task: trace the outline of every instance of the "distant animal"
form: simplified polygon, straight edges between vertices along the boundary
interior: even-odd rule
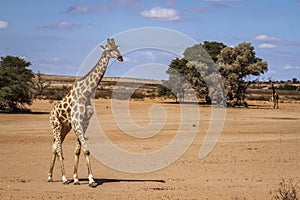
[[[278,109],[279,108],[278,104],[279,96],[277,92],[276,93],[275,88],[272,82],[272,95],[271,99],[273,103],[273,109]]]

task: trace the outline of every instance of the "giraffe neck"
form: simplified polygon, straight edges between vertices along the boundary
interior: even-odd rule
[[[94,94],[99,84],[103,77],[107,67],[108,66],[109,58],[107,57],[105,52],[104,51],[101,57],[94,67],[83,77],[77,81],[77,82],[75,85],[76,87],[80,92],[83,96],[89,97]]]

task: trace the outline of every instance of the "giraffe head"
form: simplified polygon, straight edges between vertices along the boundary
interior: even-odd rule
[[[116,45],[114,39],[107,39],[107,43],[105,47],[101,45],[100,46],[109,58],[114,58],[121,62],[123,62],[123,58],[119,50],[119,46]]]

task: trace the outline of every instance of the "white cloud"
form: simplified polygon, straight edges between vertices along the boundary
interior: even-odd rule
[[[255,37],[254,38],[255,41],[259,41],[269,43],[274,43],[282,45],[291,46],[300,46],[300,42],[298,41],[293,41],[282,38],[279,38],[266,35],[262,34],[260,35],[258,35]]]
[[[138,63],[138,61],[129,57],[125,56],[123,56],[124,61],[127,62],[134,63]]]
[[[268,43],[261,43],[263,44],[260,44],[256,47],[260,48],[267,49],[272,49],[276,48],[276,45]]]
[[[266,73],[273,75],[277,73],[275,70],[270,70]]]
[[[80,25],[67,22],[60,22],[60,23],[53,25],[56,26],[57,28],[68,29],[75,29],[80,27]]]
[[[180,13],[176,10],[172,8],[167,8],[155,7],[149,10],[145,10],[140,13],[143,17],[149,18],[154,20],[165,21],[179,21],[180,19]]]
[[[8,28],[9,22],[8,21],[4,21],[0,20],[0,30],[3,30]]]
[[[85,4],[81,4],[69,6],[65,11],[61,12],[61,14],[66,14],[81,15],[100,14],[105,13],[109,11],[111,11],[120,7],[123,7],[132,9],[140,7],[143,5],[143,2],[142,2],[138,0],[111,0],[107,5],[103,5],[101,4],[97,5]]]
[[[148,51],[143,51],[142,54],[144,56],[148,59],[153,61],[154,59],[155,61],[156,57],[153,53],[154,52]]]
[[[111,7],[117,6],[129,8],[134,8],[141,7],[143,4],[143,2],[136,0],[113,0],[112,2],[113,6]]]
[[[59,63],[63,61],[63,59],[58,57],[53,57],[55,58],[50,58],[49,62],[54,63]]]
[[[299,66],[295,66],[294,69],[296,70],[300,70],[300,67]]]
[[[300,70],[300,66],[292,66],[288,64],[286,64],[283,68],[283,70]]]
[[[269,36],[265,35],[261,34],[263,35],[259,35],[255,37],[255,40],[262,41],[273,41],[273,42],[277,41],[281,41],[281,39],[279,38]]]
[[[195,7],[193,8],[187,9],[187,11],[192,12],[209,12],[212,10],[207,7]]]
[[[66,9],[67,10],[61,13],[68,13],[77,15],[92,14],[97,14],[106,12],[108,10],[106,6],[97,6],[81,5],[74,5],[76,6],[71,6]]]
[[[61,22],[59,23],[58,23],[46,26],[43,26],[43,28],[54,29],[64,29],[71,30],[80,28],[82,26],[79,24],[75,24],[67,22]]]
[[[212,2],[238,2],[242,0],[205,0],[203,1]]]
[[[175,2],[172,0],[165,0],[166,5],[170,7],[174,7],[175,6]]]

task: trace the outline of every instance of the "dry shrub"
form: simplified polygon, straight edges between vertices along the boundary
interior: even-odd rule
[[[297,195],[296,187],[292,178],[288,178],[290,179],[282,179],[279,184],[279,187],[276,189],[270,192],[271,194],[271,199],[274,200],[298,200]]]

